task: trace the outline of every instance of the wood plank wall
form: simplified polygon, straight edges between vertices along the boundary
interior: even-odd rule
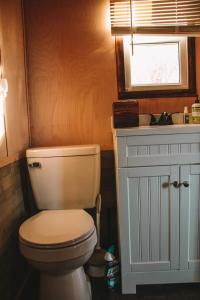
[[[92,0],[76,0],[72,1],[58,0],[24,0],[25,5],[28,64],[29,74],[28,78],[30,95],[30,112],[32,143],[33,146],[61,145],[70,144],[99,143],[103,149],[112,149],[112,141],[110,121],[112,102],[117,99],[117,91],[114,40],[110,33],[109,20],[109,0],[96,1]],[[184,98],[147,100],[140,100],[140,113],[147,112],[158,113],[164,111],[182,111],[185,105],[191,106],[193,99]],[[198,39],[197,48],[198,52],[197,59],[197,67],[200,60],[200,42]],[[197,83],[200,78],[200,70],[198,66]]]
[[[18,154],[23,152],[28,147],[29,143],[28,115],[27,110],[26,87],[25,68],[24,47],[23,34],[22,13],[21,0],[7,0],[5,1],[0,1],[0,34],[1,38],[0,42],[0,46],[2,57],[3,75],[8,81],[8,95],[5,101],[5,115],[6,127],[7,147],[8,157],[18,156]]]
[[[11,300],[15,299],[27,274],[28,266],[24,258],[20,255],[18,245],[18,227],[26,216],[24,202],[23,190],[26,185],[21,176],[21,167],[24,165],[22,160],[15,162],[21,158],[29,144],[28,116],[27,112],[26,91],[25,68],[22,17],[22,13],[21,0],[7,0],[5,1],[0,1],[0,48],[2,56],[3,74],[8,81],[9,90],[8,95],[5,101],[5,114],[7,145],[7,149],[4,149],[4,153],[0,151],[1,155],[0,160],[0,250],[0,299],[5,300]],[[25,174],[23,169],[22,176]]]
[[[110,148],[112,138],[110,128],[111,106],[117,95],[115,61],[114,38],[110,36],[110,28],[108,23],[109,1],[79,0],[70,1],[62,0],[55,1],[51,0],[24,0],[26,23],[28,77],[30,100],[30,110],[32,141],[33,146],[100,143],[104,149]]]

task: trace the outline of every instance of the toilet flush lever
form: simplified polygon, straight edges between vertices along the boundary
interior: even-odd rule
[[[27,165],[31,168],[41,168],[42,166],[40,162],[34,162]]]

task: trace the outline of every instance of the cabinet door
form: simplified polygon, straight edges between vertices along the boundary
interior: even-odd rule
[[[119,189],[118,202],[119,222],[122,266],[122,272],[129,272],[134,271],[138,272],[143,271],[170,270],[179,268],[179,188],[174,187],[171,183],[175,181],[179,181],[179,166],[158,166],[156,167],[151,167],[129,168],[119,169]]]
[[[180,171],[180,181],[181,183],[185,182],[190,184],[188,187],[182,184],[180,190],[180,246],[180,269],[200,269],[200,165],[187,165],[185,166],[181,166]]]

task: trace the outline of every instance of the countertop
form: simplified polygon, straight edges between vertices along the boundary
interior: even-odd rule
[[[144,126],[125,128],[120,128],[112,129],[114,137],[115,136],[119,136],[117,137],[124,136],[130,136],[137,135],[135,136],[150,135],[160,135],[175,134],[196,133],[200,133],[200,124],[180,124],[176,125],[158,126]]]

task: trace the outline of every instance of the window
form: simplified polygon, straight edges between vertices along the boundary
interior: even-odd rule
[[[133,35],[133,44],[129,35],[116,40],[116,44],[118,83],[119,99],[153,97],[161,97],[165,96],[169,97],[186,96],[194,96],[196,91],[195,76],[195,62],[194,39],[180,36],[179,37],[173,36],[155,36]]]

